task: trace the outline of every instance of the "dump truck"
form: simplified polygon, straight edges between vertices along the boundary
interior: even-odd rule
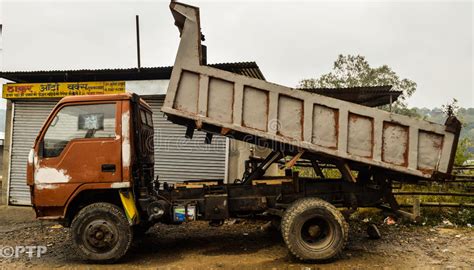
[[[133,239],[156,223],[177,224],[199,220],[208,221],[211,226],[220,226],[228,218],[247,218],[268,220],[278,225],[285,243],[292,254],[302,260],[317,261],[335,258],[343,249],[348,238],[348,225],[342,211],[349,212],[361,207],[387,207],[395,212],[409,214],[400,210],[392,191],[393,184],[445,179],[450,177],[461,125],[455,117],[448,117],[445,126],[290,88],[205,66],[198,7],[172,2],[170,7],[181,38],[166,98],[162,110],[171,122],[188,127],[184,136],[192,137],[195,130],[206,131],[206,143],[212,143],[212,136],[225,136],[271,149],[267,157],[251,157],[245,163],[245,171],[241,178],[231,181],[200,179],[173,184],[160,181],[154,170],[154,155],[152,110],[138,95],[129,93],[111,95],[71,96],[63,98],[52,111],[38,134],[27,161],[27,182],[30,188],[33,206],[39,219],[57,220],[70,229],[72,245],[83,259],[99,262],[114,262],[125,255]],[[314,172],[314,177],[303,177],[294,167],[306,165]],[[278,166],[281,170],[280,175],[266,175],[269,166]],[[333,178],[324,170],[328,167],[339,172],[339,176]]]

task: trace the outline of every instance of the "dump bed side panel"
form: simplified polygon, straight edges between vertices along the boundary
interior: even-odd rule
[[[182,38],[164,106],[162,110],[168,114],[209,124],[289,144],[314,152],[324,153],[336,157],[365,163],[404,173],[427,178],[432,177],[434,172],[449,173],[460,129],[453,130],[441,125],[347,102],[341,100],[301,91],[201,65],[199,57],[200,39],[198,9],[172,2],[172,9],[182,34]],[[180,18],[180,14],[187,15]]]

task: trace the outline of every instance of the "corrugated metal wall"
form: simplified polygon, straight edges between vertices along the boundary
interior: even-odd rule
[[[16,101],[14,105],[13,132],[10,170],[9,203],[17,205],[27,205],[31,204],[29,189],[26,183],[26,170],[28,154],[41,127],[56,103],[56,101],[44,101],[38,102],[26,101]]]
[[[145,100],[152,106],[154,114],[155,140],[155,175],[160,175],[160,181],[173,182],[196,179],[224,179],[225,175],[226,149],[226,141],[224,137],[215,136],[211,144],[204,144],[205,133],[201,132],[195,132],[193,140],[184,138],[185,128],[168,122],[160,109],[164,100],[164,96],[149,98]],[[14,107],[13,132],[9,195],[9,204],[20,205],[31,205],[29,190],[26,184],[26,167],[28,154],[43,123],[56,103],[56,101],[16,101]]]
[[[154,115],[153,119],[155,130],[155,176],[159,175],[160,181],[174,182],[179,181],[197,179],[224,179],[225,175],[226,149],[226,139],[222,136],[214,136],[211,144],[204,144],[205,133],[196,131],[192,140],[184,138],[186,128],[169,122],[160,110],[164,100],[164,96],[157,98],[144,98],[153,109]]]

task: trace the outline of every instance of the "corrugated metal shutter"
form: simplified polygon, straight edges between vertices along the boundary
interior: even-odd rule
[[[9,197],[10,204],[19,205],[31,205],[29,188],[26,184],[26,170],[28,154],[41,127],[56,103],[56,101],[15,101],[14,106],[13,133],[12,144],[10,178]]]
[[[184,138],[186,128],[182,126],[174,124],[168,121],[165,116],[160,110],[163,104],[164,97],[144,98],[152,108],[154,113],[153,117],[155,132],[155,175],[159,175],[160,181],[174,182],[186,180],[201,179],[225,179],[226,145],[226,139],[222,136],[214,136],[211,144],[204,144],[205,133],[196,131],[192,140]]]

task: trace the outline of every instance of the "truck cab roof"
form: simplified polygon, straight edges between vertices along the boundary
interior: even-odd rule
[[[73,103],[88,101],[112,101],[125,100],[132,99],[135,94],[131,93],[122,93],[118,94],[112,94],[90,95],[86,95],[68,96],[61,99],[58,104]],[[143,100],[144,99],[139,98],[140,102],[140,104],[144,106],[146,108],[151,111],[151,109],[150,105]]]

